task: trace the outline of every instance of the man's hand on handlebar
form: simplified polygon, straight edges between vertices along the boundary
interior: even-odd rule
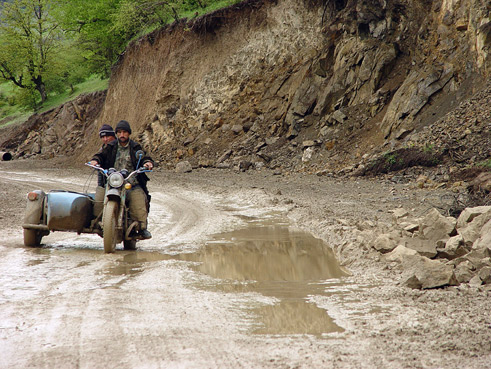
[[[152,170],[153,169],[153,165],[152,162],[147,162],[142,165],[148,170]]]
[[[94,166],[99,166],[99,164],[96,160],[92,160],[87,163]]]

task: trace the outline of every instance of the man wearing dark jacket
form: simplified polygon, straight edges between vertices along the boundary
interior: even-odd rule
[[[99,216],[102,213],[104,200],[106,179],[102,172],[98,172],[98,185],[96,188],[93,211],[95,217]],[[99,137],[101,138],[102,144],[100,151],[104,149],[107,144],[117,139],[114,130],[109,124],[105,124],[101,126],[99,133]]]
[[[115,131],[118,139],[107,144],[104,148],[94,155],[90,163],[93,165],[99,165],[105,169],[114,168],[119,171],[125,169],[131,172],[137,169],[138,160],[135,155],[138,150],[142,150],[141,145],[129,138],[131,131],[130,123],[122,119],[116,126]],[[128,194],[130,218],[139,222],[139,229],[138,233],[143,239],[147,239],[151,238],[151,234],[147,229],[147,220],[148,212],[147,208],[148,202],[147,194],[148,196],[147,184],[148,178],[145,173],[141,173],[129,180],[133,187]],[[140,162],[140,167],[142,166],[149,170],[153,169],[154,165],[153,160],[148,156],[144,156]]]

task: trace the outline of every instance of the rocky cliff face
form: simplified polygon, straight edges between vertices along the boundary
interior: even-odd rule
[[[489,53],[491,45],[490,6],[486,1],[361,1],[309,2],[283,0],[279,1],[250,1],[197,20],[154,33],[130,46],[113,73],[101,121],[114,122],[124,118],[136,126],[139,138],[167,162],[187,160],[194,166],[222,165],[227,166],[238,165],[242,162],[288,170],[306,167],[308,162],[317,169],[336,168],[347,164],[346,152],[353,161],[377,150],[387,141],[399,142],[442,117],[460,101],[483,86],[491,71]],[[304,155],[309,146],[314,155]],[[340,160],[336,162],[336,151]]]
[[[301,170],[323,172],[337,172],[351,164],[350,170],[377,154],[406,144],[435,145],[420,138],[424,127],[427,131],[467,98],[485,87],[491,73],[491,6],[487,0],[394,1],[370,0],[302,1],[296,0],[258,1],[250,0],[218,12],[157,31],[131,44],[114,69],[104,106],[95,125],[115,124],[122,118],[132,123],[136,137],[163,163],[173,166],[184,160],[195,166],[216,166],[249,168],[266,166],[280,171]],[[474,143],[489,148],[490,113],[488,108],[473,120]],[[78,152],[82,157],[88,156],[99,146],[96,127],[85,131],[86,149]],[[489,150],[477,154],[475,161],[489,159]],[[489,103],[489,94],[476,104]]]

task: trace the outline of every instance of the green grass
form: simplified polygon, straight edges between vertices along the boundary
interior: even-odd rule
[[[41,113],[49,110],[60,105],[72,100],[78,96],[84,93],[88,93],[107,89],[109,80],[108,79],[102,80],[97,77],[91,77],[86,81],[74,86],[74,90],[73,94],[69,89],[62,94],[50,95],[44,104],[39,111]]]
[[[40,107],[38,112],[42,113],[76,98],[78,96],[84,93],[88,93],[107,89],[109,80],[108,79],[102,80],[97,77],[91,77],[87,80],[79,84],[74,86],[74,93],[68,90],[61,94],[50,94],[44,105]],[[30,115],[34,114],[34,111],[24,109],[16,105],[9,105],[6,101],[9,97],[13,97],[13,86],[9,83],[0,84],[0,95],[5,98],[1,101],[5,103],[0,106],[0,122],[5,120],[5,123],[0,123],[0,128],[10,125],[21,123],[27,120]]]
[[[487,160],[481,162],[476,165],[482,167],[489,169],[491,169],[491,159],[487,159]]]
[[[208,5],[204,8],[200,8],[192,10],[182,12],[178,13],[180,18],[186,18],[190,20],[205,14],[211,13],[215,11],[229,6],[238,3],[243,0],[223,0]],[[141,30],[140,32],[129,41],[130,42],[143,36],[144,36],[161,27],[160,25],[155,25]],[[175,21],[172,19],[167,22],[167,24],[171,24]]]

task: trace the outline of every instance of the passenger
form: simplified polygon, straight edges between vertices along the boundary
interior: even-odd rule
[[[94,217],[98,216],[102,213],[104,201],[106,178],[101,172],[98,172],[98,185],[96,188],[94,203],[93,212]],[[112,127],[107,124],[103,124],[99,131],[99,137],[101,138],[102,144],[100,151],[102,151],[107,144],[117,139],[114,131]]]
[[[115,131],[118,139],[108,143],[104,148],[94,155],[90,163],[93,165],[99,165],[105,169],[114,168],[119,171],[125,169],[131,172],[135,170],[138,162],[135,153],[142,148],[140,144],[130,139],[131,131],[130,123],[122,119],[116,126]],[[149,199],[147,185],[148,178],[145,173],[140,173],[135,177],[129,178],[133,188],[128,191],[129,207],[129,211],[131,219],[138,221],[139,225],[138,235],[145,239],[152,238],[151,233],[147,230],[148,204]],[[149,170],[152,170],[154,166],[153,160],[148,156],[144,156],[141,160],[140,167],[144,167]]]

